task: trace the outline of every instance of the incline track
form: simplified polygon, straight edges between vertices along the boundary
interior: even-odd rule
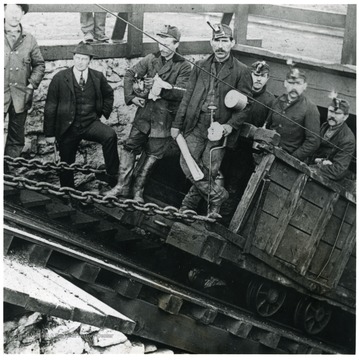
[[[177,253],[167,253],[162,240],[154,237],[150,238],[146,234],[130,230],[96,208],[75,209],[50,196],[45,196],[31,191],[5,187],[4,229],[4,254],[20,252],[25,253],[29,260],[47,266],[130,318],[137,322],[133,334],[169,345],[192,353],[291,353],[298,354],[317,353],[321,354],[338,353],[352,353],[352,347],[340,344],[334,345],[327,341],[310,339],[291,327],[257,318],[247,310],[220,300],[192,288],[182,280],[180,273],[187,267],[181,267],[182,257],[177,262],[173,259],[173,270],[164,269],[171,261],[166,258]]]

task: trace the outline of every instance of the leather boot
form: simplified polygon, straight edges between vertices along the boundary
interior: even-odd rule
[[[122,146],[120,156],[119,173],[118,178],[117,185],[110,190],[105,192],[103,196],[113,196],[130,197],[130,192],[132,176],[133,171],[135,162],[135,154],[126,150]]]
[[[144,187],[153,168],[153,165],[157,162],[157,158],[153,156],[143,153],[135,169],[135,179],[133,187],[133,199],[138,202],[144,202],[143,195]]]

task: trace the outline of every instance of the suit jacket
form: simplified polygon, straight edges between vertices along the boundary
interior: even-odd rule
[[[325,133],[329,127],[328,123],[324,123],[321,128],[320,132],[322,140],[319,148],[313,156],[313,163],[316,157],[330,160],[333,165],[321,165],[320,170],[321,174],[330,179],[335,180],[339,180],[345,176],[355,151],[355,136],[346,123],[339,127],[333,134],[331,138],[327,141],[323,139]]]
[[[58,140],[62,136],[71,125],[75,119],[76,109],[76,101],[74,85],[73,67],[58,72],[53,78],[49,87],[45,106],[44,117],[44,132],[46,137],[50,137],[55,136]],[[89,68],[89,76],[92,80],[95,88],[96,96],[96,113],[99,119],[103,116],[108,119],[112,110],[114,98],[113,90],[102,73],[98,71]]]
[[[227,93],[234,87],[244,94],[251,96],[252,79],[249,69],[232,55],[224,64],[218,76],[219,79],[226,82],[218,81],[218,90],[219,94],[218,103],[218,108],[216,111],[216,116],[221,124],[229,124],[234,129],[228,138],[227,146],[233,147],[238,137],[238,130],[245,120],[248,114],[248,107],[242,111],[227,108],[224,103],[224,99]],[[211,65],[215,56],[213,54],[206,59],[197,62],[198,67],[194,67],[191,73],[186,92],[183,98],[176,116],[173,127],[183,130],[185,136],[193,130],[198,121],[202,106],[206,100],[210,85],[210,81]]]
[[[131,104],[132,99],[136,96],[133,91],[133,86],[136,74],[138,78],[142,78],[146,75],[153,78],[157,73],[161,79],[177,87],[185,89],[191,70],[190,63],[176,54],[165,64],[162,63],[160,51],[146,56],[130,69],[126,71],[124,79],[124,94],[126,104]],[[172,126],[172,122],[174,118],[181,100],[185,91],[177,90],[165,90],[163,89],[160,94],[161,98],[155,101],[146,99],[144,108],[138,107],[133,124],[137,129],[151,137],[161,138],[170,136],[170,130]]]
[[[34,37],[30,34],[23,32],[21,27],[21,35],[12,48],[4,32],[4,112],[7,112],[9,106],[12,100],[16,114],[23,112],[31,107],[32,101],[33,89],[28,88],[27,85],[32,84],[33,88],[37,89],[45,73],[45,63],[38,45]]]

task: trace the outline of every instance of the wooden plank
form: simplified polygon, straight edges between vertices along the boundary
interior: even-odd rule
[[[257,328],[253,328],[249,334],[249,338],[259,342],[264,345],[270,348],[275,349],[277,348],[281,337],[279,334],[266,331],[262,329]]]
[[[331,217],[333,212],[335,203],[338,201],[339,195],[333,192],[330,197],[328,196],[326,205],[323,208],[320,214],[316,219],[316,226],[310,236],[308,243],[306,243],[305,249],[309,251],[302,251],[297,262],[297,268],[301,275],[305,275],[312,260],[316,251],[317,245],[320,240]]]
[[[356,65],[356,26],[357,26],[356,22],[357,4],[347,4],[347,13],[345,23],[345,28],[343,44],[342,51],[341,64],[349,64]]]
[[[37,245],[38,244],[29,244],[26,248],[24,252],[25,258],[30,262],[36,265],[42,266],[46,265],[52,253],[52,249]]]
[[[79,229],[85,229],[85,228],[97,225],[100,223],[100,220],[80,212],[76,212],[75,214],[71,215],[71,224],[74,228]]]
[[[79,262],[72,264],[68,267],[66,271],[72,276],[77,279],[88,283],[94,283],[101,269],[97,266],[90,264],[86,262]]]
[[[130,279],[123,278],[123,279],[117,281],[115,285],[114,286],[114,290],[119,294],[127,298],[133,299],[137,298],[142,288],[142,284],[134,280]]]
[[[193,318],[197,321],[204,325],[208,325],[213,323],[218,313],[217,310],[208,308],[203,308],[195,306],[191,306],[190,313]]]
[[[228,25],[230,25],[231,22],[234,14],[232,13],[223,13],[220,23]]]
[[[264,156],[260,164],[256,168],[254,173],[251,177],[248,183],[247,187],[243,196],[237,207],[229,226],[229,230],[237,234],[243,225],[245,218],[255,196],[257,190],[261,181],[271,166],[275,159],[275,155],[269,154]]]
[[[320,25],[333,27],[344,28],[346,15],[325,11],[303,9],[291,7],[274,5],[251,4],[249,10],[251,15],[261,16],[274,18],[282,20],[287,20],[291,21],[309,23],[315,25]]]
[[[25,190],[21,190],[20,195],[20,200],[22,204],[25,208],[29,208],[46,205],[46,204],[51,203],[51,199],[48,197],[36,192],[32,191]]]
[[[228,318],[226,318],[224,324],[226,325],[224,325],[228,332],[235,336],[246,339],[253,327],[253,325],[249,323],[242,320],[236,320]]]
[[[247,31],[248,25],[249,5],[247,4],[243,4],[241,5],[237,5],[237,8],[235,12],[234,25],[234,34],[233,32],[235,42],[238,44],[246,44],[247,42]]]
[[[116,18],[116,21],[113,30],[111,38],[113,42],[125,40],[124,39],[124,37],[127,26],[127,23],[122,20],[118,18]],[[117,15],[121,18],[128,21],[128,13],[123,12],[119,12]]]
[[[48,216],[52,219],[57,219],[70,216],[75,214],[76,210],[69,206],[61,203],[59,202],[52,202],[46,205],[46,211]]]
[[[158,300],[158,307],[164,311],[167,312],[171,314],[178,314],[182,306],[183,302],[183,301],[180,297],[170,294],[161,294]]]
[[[141,32],[132,26],[128,26],[127,57],[130,58],[137,57],[142,54],[143,36],[142,32]],[[133,25],[142,30],[143,30],[144,20],[144,14],[143,5],[138,4],[133,6],[133,10],[129,13],[128,18],[129,23]]]

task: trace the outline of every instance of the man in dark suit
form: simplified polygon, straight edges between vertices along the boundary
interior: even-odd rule
[[[70,164],[74,163],[78,146],[82,139],[100,143],[102,146],[107,175],[116,179],[118,174],[119,163],[116,132],[109,126],[102,123],[100,119],[103,115],[107,120],[111,113],[114,99],[113,90],[102,73],[88,67],[94,55],[92,45],[81,43],[74,49],[74,66],[56,74],[50,84],[45,107],[44,120],[44,131],[47,141],[51,143],[58,142],[61,160]],[[60,175],[61,186],[74,187],[74,177],[72,171],[63,171]]]
[[[215,24],[213,28],[211,44],[213,54],[197,63],[198,67],[193,68],[185,93],[172,126],[171,133],[172,137],[176,138],[181,130],[183,133],[192,156],[199,166],[204,174],[204,178],[198,181],[194,180],[182,155],[181,158],[181,167],[186,176],[194,184],[183,200],[181,210],[194,209],[201,197],[207,201],[209,193],[210,200],[208,216],[214,218],[220,218],[219,211],[222,204],[228,197],[228,193],[223,186],[217,184],[215,180],[225,152],[224,148],[213,152],[212,162],[210,165],[210,150],[223,144],[223,139],[215,140],[207,138],[212,119],[220,130],[224,137],[228,137],[227,147],[233,147],[239,135],[237,131],[245,120],[248,110],[231,109],[225,106],[224,98],[230,90],[237,89],[240,93],[251,95],[252,78],[249,69],[232,55],[231,50],[235,44],[231,28],[224,24]],[[215,108],[213,119],[210,112]]]

